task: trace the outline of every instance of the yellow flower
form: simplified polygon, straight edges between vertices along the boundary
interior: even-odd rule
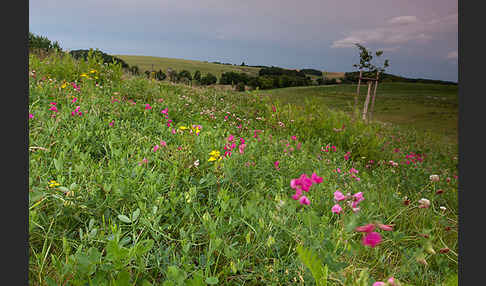
[[[49,187],[53,188],[54,187],[60,186],[60,184],[54,180],[50,180],[52,181],[49,181]]]
[[[91,70],[90,73],[96,73],[98,71],[94,70]]]
[[[212,158],[211,156],[208,160],[208,162],[216,161],[218,159],[216,158],[212,156]]]
[[[210,152],[209,155],[213,156],[218,157],[220,156],[220,152],[216,150],[214,150]]]
[[[83,73],[79,76],[83,77],[87,77],[89,76],[85,73]]]
[[[179,130],[186,130],[189,128],[185,126],[181,126],[180,125]]]
[[[66,88],[68,85],[65,81],[61,86],[62,89]]]

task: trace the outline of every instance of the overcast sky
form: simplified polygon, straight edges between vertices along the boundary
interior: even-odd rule
[[[224,62],[239,64],[243,61],[249,65],[271,65],[290,68],[311,68],[337,72],[354,71],[353,64],[359,62],[359,52],[353,43],[361,43],[373,51],[384,50],[383,58],[389,59],[390,65],[387,72],[403,76],[458,81],[458,0],[299,0],[147,0],[31,0],[29,8],[29,28],[31,32],[58,41],[65,50],[96,48],[109,54],[142,55]]]

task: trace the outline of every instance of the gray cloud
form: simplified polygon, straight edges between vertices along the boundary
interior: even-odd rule
[[[384,50],[392,63],[390,71],[405,74],[414,72],[415,67],[408,65],[407,57],[413,56],[430,65],[430,77],[439,76],[444,77],[444,67],[434,67],[436,62],[443,61],[448,52],[457,50],[457,0],[366,0],[301,0],[246,0],[139,0],[135,1],[121,0],[86,0],[82,2],[71,0],[30,0],[29,5],[29,25],[31,31],[59,41],[62,47],[70,49],[99,48],[109,53],[133,54],[205,60],[213,60],[236,63],[262,64],[300,68],[307,67],[335,71],[350,71],[357,55],[356,50],[330,47],[349,47],[359,41],[371,47]],[[457,70],[449,67],[448,81],[457,77]]]
[[[440,32],[457,30],[458,18],[457,13],[441,18],[437,18],[426,21],[419,20],[416,16],[401,16],[392,18],[387,21],[388,25],[371,29],[368,29],[353,31],[347,36],[341,39],[334,41],[331,47],[334,48],[344,48],[353,47],[354,43],[367,44],[394,45],[407,43],[412,41],[419,42],[425,42],[434,38],[435,35]]]

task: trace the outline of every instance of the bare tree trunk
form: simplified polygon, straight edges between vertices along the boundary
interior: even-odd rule
[[[358,100],[360,87],[362,74],[362,72],[360,69],[359,78],[357,89],[357,92],[355,96],[354,106],[353,113],[353,119],[356,115],[357,110],[357,106]]]
[[[370,122],[372,119],[373,113],[375,100],[377,88],[378,84],[379,72],[377,72],[376,79],[376,81],[374,85],[374,89],[372,98],[370,111],[369,118]]]
[[[368,81],[368,88],[367,97],[366,97],[363,109],[362,118],[364,120],[366,120],[366,117],[369,103],[370,97],[371,86],[372,82],[370,81]]]

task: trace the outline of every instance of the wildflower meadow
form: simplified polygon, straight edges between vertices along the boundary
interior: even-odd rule
[[[319,103],[307,101],[299,106],[276,103],[261,93],[227,91],[169,83],[125,74],[119,64],[104,64],[100,58],[90,54],[87,60],[75,60],[68,54],[56,52],[42,59],[33,54],[29,55],[29,279],[32,285],[342,285],[350,286],[407,285],[457,285],[458,250],[457,235],[458,208],[457,145],[437,144],[421,132],[378,123],[365,123]]]

